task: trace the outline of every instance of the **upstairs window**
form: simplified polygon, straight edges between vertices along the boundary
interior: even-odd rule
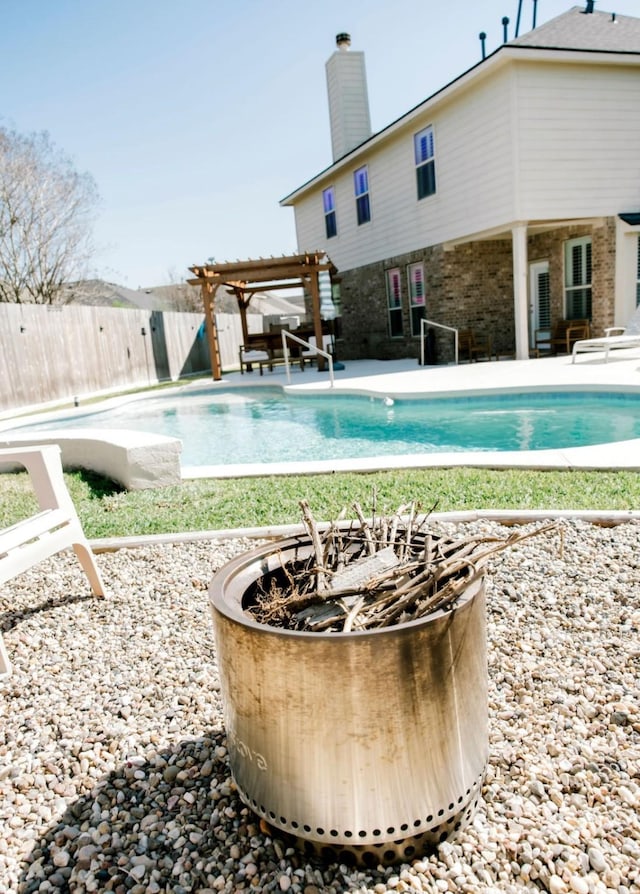
[[[337,224],[335,206],[335,196],[334,187],[329,187],[323,191],[323,204],[325,223],[326,238],[328,239],[337,235]]]
[[[425,298],[424,275],[424,266],[422,262],[413,264],[408,266],[408,272],[410,307],[411,331],[412,336],[419,336],[421,328],[421,321],[425,316]]]
[[[414,147],[417,183],[417,195],[419,200],[432,195],[436,192],[433,128],[430,126],[414,135]]]
[[[582,237],[577,239],[570,240],[565,243],[565,302],[567,319],[590,319],[592,302],[592,243],[590,237]]]
[[[389,321],[389,332],[391,337],[401,337],[403,333],[402,306],[401,281],[401,275],[400,268],[391,268],[386,271],[387,296]]]
[[[369,222],[371,218],[370,207],[368,179],[368,169],[366,165],[356,170],[354,174],[354,189],[356,200],[357,221],[359,225]]]

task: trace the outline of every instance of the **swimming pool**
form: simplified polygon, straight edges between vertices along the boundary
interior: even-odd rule
[[[189,466],[292,462],[449,452],[520,451],[567,448],[640,438],[640,398],[638,394],[588,391],[525,392],[465,397],[402,399],[347,394],[291,395],[276,387],[237,388],[216,388],[133,400],[114,409],[85,413],[64,419],[13,429],[22,433],[34,431],[90,428],[135,429],[178,438],[183,442],[182,463]]]

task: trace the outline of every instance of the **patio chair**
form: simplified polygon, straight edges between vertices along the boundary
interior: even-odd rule
[[[458,352],[459,360],[462,356],[466,356],[470,362],[484,356],[490,361],[493,355],[491,339],[488,337],[479,340],[472,329],[468,330],[460,330],[458,333]]]
[[[40,512],[0,531],[0,585],[54,554],[72,546],[86,575],[95,596],[104,597],[104,586],[89,543],[84,534],[72,500],[64,482],[60,447],[56,444],[0,450],[0,466],[22,466],[28,471],[39,507]],[[11,666],[0,631],[0,679],[11,674]]]
[[[263,365],[270,365],[270,356],[267,351],[248,347],[242,344],[239,349],[240,369],[242,375],[246,369],[248,373],[253,371],[253,364],[258,364],[260,375],[263,376]]]
[[[575,363],[577,354],[581,352],[604,352],[604,363],[608,362],[609,354],[612,349],[640,347],[640,304],[626,327],[610,327],[605,329],[605,335],[599,338],[585,339],[576,341],[573,346],[572,357],[572,363]]]
[[[573,345],[579,340],[589,339],[590,333],[590,321],[586,319],[576,319],[572,320],[562,319],[557,321],[553,329],[535,329],[535,352],[539,357],[541,348],[546,352],[558,353],[560,351],[571,353]]]
[[[309,348],[302,348],[301,355],[304,360],[308,360],[311,364],[318,358],[317,340],[314,334],[308,337],[309,344]],[[322,350],[329,354],[333,355],[333,338],[331,334],[324,334],[322,337]]]

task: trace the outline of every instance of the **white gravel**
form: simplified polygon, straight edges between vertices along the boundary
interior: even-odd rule
[[[481,804],[472,824],[430,856],[395,867],[363,871],[336,864],[316,864],[261,832],[257,819],[238,799],[228,767],[207,588],[213,571],[257,541],[235,540],[193,542],[119,550],[97,556],[110,594],[104,601],[92,597],[73,554],[61,554],[20,576],[0,590],[0,621],[15,673],[0,684],[0,892],[181,892],[250,891],[331,892],[549,891],[553,894],[629,894],[640,891],[640,523],[607,527],[565,520],[558,532],[530,539],[495,558],[490,570],[488,594],[490,754]],[[491,521],[455,526],[455,531],[509,532]]]

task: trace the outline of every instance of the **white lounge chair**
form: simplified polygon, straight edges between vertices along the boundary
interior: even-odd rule
[[[617,349],[640,347],[640,304],[626,327],[612,327],[605,329],[604,337],[579,340],[575,342],[572,352],[572,364],[576,361],[577,354],[583,352],[604,352],[604,363],[608,361],[610,351]]]
[[[9,580],[48,557],[68,547],[72,547],[88,579],[94,595],[104,597],[104,586],[89,543],[85,536],[70,495],[64,482],[60,447],[56,444],[0,450],[0,467],[22,465],[29,473],[40,512],[0,531],[0,584]],[[11,672],[11,666],[0,631],[0,678],[8,676]]]

